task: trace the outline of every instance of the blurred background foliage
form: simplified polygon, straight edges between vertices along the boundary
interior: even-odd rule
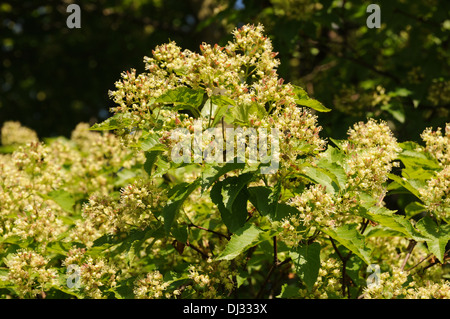
[[[263,23],[281,62],[279,73],[285,80],[304,87],[309,94],[334,111],[317,115],[327,137],[344,138],[347,130],[354,122],[371,117],[386,119],[400,140],[417,140],[425,127],[441,126],[450,121],[450,0],[394,0],[374,1],[316,0],[173,0],[72,1],[7,0],[0,3],[0,69],[0,127],[4,121],[15,120],[37,131],[40,137],[63,135],[68,136],[78,122],[100,122],[110,115],[108,111],[112,104],[108,94],[123,71],[135,68],[139,72],[144,71],[143,57],[150,54],[155,46],[173,40],[181,47],[196,51],[202,42],[225,44],[230,38],[230,31],[246,23]],[[81,29],[70,29],[66,27],[67,7],[71,2],[81,6]],[[381,7],[381,28],[370,29],[366,27],[367,7],[372,2]]]

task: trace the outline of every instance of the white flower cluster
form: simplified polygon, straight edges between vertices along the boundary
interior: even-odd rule
[[[90,196],[89,201],[83,205],[82,212],[83,219],[78,222],[78,227],[73,231],[72,235],[86,244],[91,245],[93,240],[101,234],[107,233],[112,234],[129,230],[133,227],[146,228],[155,217],[151,212],[155,209],[160,209],[166,200],[166,195],[162,189],[158,189],[149,182],[139,179],[135,183],[129,184],[125,187],[121,189],[119,201],[113,197],[94,194]]]
[[[446,123],[445,131],[444,135],[440,126],[435,132],[430,128],[425,129],[421,136],[426,145],[425,149],[435,157],[438,161],[442,167],[450,165],[450,123]]]
[[[109,93],[118,106],[112,109],[113,112],[131,114],[137,118],[133,125],[153,132],[160,129],[160,141],[171,149],[173,145],[173,130],[177,128],[185,128],[189,130],[176,132],[183,139],[193,131],[193,118],[184,116],[173,110],[169,112],[160,109],[159,104],[153,102],[168,90],[179,87],[200,88],[206,90],[208,96],[215,95],[223,95],[233,100],[236,106],[251,110],[258,110],[269,115],[261,118],[260,113],[249,112],[250,127],[265,127],[269,133],[273,127],[282,133],[280,154],[285,154],[287,166],[294,165],[298,155],[313,153],[323,149],[325,142],[317,136],[321,129],[317,124],[316,117],[312,115],[308,109],[298,108],[295,102],[295,95],[292,85],[286,84],[278,76],[276,70],[279,64],[270,39],[263,35],[263,25],[246,25],[233,31],[234,39],[223,47],[202,43],[199,54],[188,50],[182,50],[173,42],[158,46],[153,52],[153,56],[144,58],[147,72],[137,76],[135,70],[122,74],[122,81],[116,82],[116,91]]]
[[[437,173],[435,177],[431,178],[427,183],[427,187],[423,189],[420,189],[420,193],[424,202],[428,210],[433,213],[439,218],[446,220],[450,219],[450,165]]]
[[[345,141],[343,146],[346,150],[349,158],[346,162],[346,171],[348,180],[347,189],[353,189],[366,192],[375,198],[384,197],[386,190],[384,185],[393,166],[399,163],[393,162],[401,150],[391,130],[385,122],[378,123],[373,119],[369,119],[366,123],[362,122],[357,123],[348,131],[349,139]]]
[[[52,286],[56,286],[58,282],[56,270],[47,267],[49,260],[41,255],[31,250],[21,249],[15,253],[7,256],[5,263],[9,273],[2,279],[9,281],[15,285],[15,289],[20,298],[34,298],[38,295],[41,297],[45,298],[45,294],[44,292]]]
[[[399,268],[394,267],[391,272],[384,272],[380,274],[377,284],[373,284],[365,288],[363,296],[366,299],[398,299],[402,298],[407,299],[450,299],[450,285],[448,281],[442,280],[433,283],[428,281],[419,286],[417,282],[413,280],[409,280],[408,272],[404,271]]]
[[[308,227],[312,225],[329,226],[333,226],[334,222],[334,215],[336,211],[334,203],[334,199],[330,194],[325,191],[325,187],[319,184],[311,186],[300,195],[298,195],[290,199],[289,204],[295,207],[300,211],[300,215],[291,215],[287,221],[295,227],[301,224]]]
[[[162,274],[158,271],[154,271],[149,273],[143,278],[136,280],[133,292],[137,299],[156,299],[165,297],[166,298],[171,298],[169,293],[164,294],[164,291],[168,288],[169,284],[168,282],[164,282]]]
[[[439,218],[448,220],[450,217],[450,123],[447,123],[445,129],[445,134],[443,134],[441,128],[438,128],[435,132],[430,128],[425,129],[421,136],[425,143],[425,150],[429,152],[438,162],[442,169],[441,171],[437,172],[435,176],[428,180],[425,188],[420,189],[420,194],[428,210],[433,213]]]
[[[26,127],[22,126],[20,122],[14,121],[6,121],[3,125],[1,132],[1,144],[4,146],[13,145],[17,145],[26,144],[30,142],[38,142],[39,140],[36,132]]]
[[[111,265],[103,258],[94,259],[94,258],[85,254],[87,250],[80,248],[70,249],[68,255],[62,263],[64,266],[75,265],[79,265],[79,271],[80,289],[85,296],[89,298],[100,299],[104,298],[105,296],[102,290],[106,288],[110,288],[116,286],[116,271],[115,267]]]

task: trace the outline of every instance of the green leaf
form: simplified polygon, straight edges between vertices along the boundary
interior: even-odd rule
[[[149,134],[147,133],[141,137],[139,143],[140,146],[142,150],[147,152],[150,151],[163,151],[168,150],[166,146],[159,142],[159,136],[156,134]]]
[[[298,86],[293,85],[293,90],[295,94],[295,100],[296,104],[308,107],[320,112],[328,112],[332,110],[328,108],[327,108],[320,102],[314,99],[310,98],[305,90]]]
[[[438,225],[428,216],[423,218],[417,222],[417,228],[422,235],[426,237],[426,241],[429,251],[435,255],[442,264],[444,260],[445,248],[450,239],[450,224],[444,224]]]
[[[269,201],[269,197],[270,197],[272,193],[272,189],[268,187],[260,186],[257,186],[248,188],[250,196],[249,198],[251,202],[261,214],[263,216],[269,216],[273,217],[276,212],[276,207],[275,203]]]
[[[70,193],[64,190],[56,190],[47,194],[44,198],[50,199],[57,203],[61,208],[67,212],[72,213],[74,209],[75,201],[75,200]]]
[[[370,261],[371,249],[365,245],[365,238],[358,232],[356,228],[356,224],[346,224],[334,229],[330,228],[322,228],[323,232],[330,236],[333,239],[339,242],[343,246],[347,248],[364,261],[368,266],[371,262]]]
[[[100,123],[97,123],[93,125],[90,129],[90,130],[99,131],[105,131],[114,130],[126,127],[129,127],[133,122],[134,121],[130,118],[130,114],[126,113],[118,113]]]
[[[403,216],[394,214],[394,211],[391,211],[384,207],[372,207],[367,210],[365,209],[361,210],[357,213],[361,216],[371,220],[387,228],[400,233],[406,237],[418,241],[424,240],[423,236],[418,232],[411,223],[411,221]]]
[[[388,174],[388,177],[403,187],[418,198],[419,199],[421,199],[420,193],[418,189],[412,185],[411,180],[408,180],[399,176],[392,174]]]
[[[416,201],[409,203],[405,208],[405,213],[407,218],[411,218],[418,214],[422,213],[422,212],[426,211],[426,210],[425,206],[422,203]]]
[[[280,294],[275,297],[278,298],[287,299],[294,298],[298,298],[302,297],[299,292],[299,289],[297,285],[289,285],[286,283],[282,285]]]
[[[365,233],[365,237],[367,238],[372,237],[403,237],[404,235],[403,233],[393,230],[388,227],[382,226],[383,225],[379,225],[375,226],[369,226],[366,231]]]
[[[382,105],[380,109],[386,111],[392,115],[395,119],[401,123],[404,123],[405,121],[406,116],[405,115],[405,111],[402,104],[398,102],[395,102],[384,105]]]
[[[296,99],[295,103],[296,102],[299,105],[308,107],[313,109],[319,112],[330,112],[331,110],[323,105],[322,103],[317,100],[309,98],[310,99]]]
[[[337,148],[328,145],[327,149],[316,163],[317,167],[321,168],[326,170],[333,181],[337,182],[338,186],[337,192],[340,189],[344,189],[347,182],[347,175],[343,166],[345,161],[345,156],[344,152]]]
[[[268,216],[272,220],[281,220],[281,218],[285,217],[284,207],[280,207],[279,198],[281,193],[281,182],[279,181],[273,188],[261,186],[257,186],[249,188],[250,197],[249,198],[251,202],[256,208],[262,216]]]
[[[256,118],[263,118],[267,116],[267,112],[264,107],[256,103],[253,103],[249,105],[240,104],[232,107],[227,110],[229,111],[225,113],[225,122],[232,124],[245,125],[249,125],[250,121],[249,119],[250,115],[255,115]]]
[[[320,244],[314,242],[308,245],[299,246],[294,250],[289,253],[290,256],[296,269],[296,272],[299,277],[306,285],[310,293],[317,279],[320,267],[320,252],[321,248]]]
[[[407,142],[399,143],[399,145],[402,149],[401,153],[398,155],[398,159],[402,161],[406,168],[410,168],[415,169],[419,168],[426,169],[435,170],[440,168],[438,161],[430,154],[422,150],[423,148],[422,146],[414,142]]]
[[[205,91],[201,89],[196,90],[186,87],[179,87],[169,90],[163,94],[154,101],[157,103],[172,104],[177,109],[184,109],[192,111],[197,118],[200,114],[199,109],[203,101],[203,98]]]
[[[181,208],[184,202],[187,198],[200,184],[199,179],[198,179],[191,183],[183,183],[175,185],[168,193],[169,198],[165,207],[163,208],[162,215],[164,219],[164,227],[167,234],[169,233],[177,214]]]
[[[295,85],[291,84],[292,88],[293,86],[293,91],[295,94],[297,99],[308,99],[309,97],[307,93],[302,87]]]
[[[326,187],[326,191],[332,194],[339,191],[340,187],[339,186],[340,183],[337,177],[327,169],[313,166],[309,164],[304,164],[302,167],[302,171],[301,175],[307,178],[311,181],[317,184],[320,184]],[[335,170],[338,170],[337,166]]]
[[[217,260],[231,260],[235,258],[257,243],[260,235],[263,231],[259,228],[252,224],[248,224],[240,228],[232,235],[230,240],[225,248],[217,258]]]
[[[146,160],[144,164],[144,169],[150,177],[151,175],[152,177],[152,169],[156,161],[158,156],[161,152],[159,151],[150,151],[145,153]]]
[[[207,100],[202,109],[201,115],[206,118],[211,118],[211,127],[215,127],[231,107],[235,106],[235,101],[227,96],[223,95],[214,95],[208,100]]]
[[[202,189],[205,190],[212,186],[220,177],[227,173],[231,171],[244,169],[245,165],[245,163],[238,163],[236,161],[223,164],[223,166],[208,166],[207,169],[202,172]]]
[[[187,226],[178,224],[179,223],[174,223],[173,227],[172,225],[171,233],[174,238],[180,242],[184,244],[187,242],[188,236]]]
[[[221,214],[222,220],[230,231],[233,232],[237,230],[244,225],[248,214],[247,207],[247,203],[249,195],[246,185],[250,182],[253,176],[250,172],[236,177],[229,177],[222,181],[216,182],[212,188],[210,193],[211,199],[218,207]]]
[[[122,168],[122,169],[118,171],[117,175],[117,179],[114,183],[114,186],[125,186],[129,181],[137,176],[137,172],[135,170],[127,169]]]

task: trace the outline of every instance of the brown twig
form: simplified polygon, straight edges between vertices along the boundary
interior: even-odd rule
[[[261,298],[265,288],[274,270],[291,261],[292,260],[290,257],[285,259],[281,262],[279,262],[277,255],[277,241],[276,236],[273,237],[274,251],[274,255],[273,262],[269,271],[266,277],[257,294],[256,299],[260,299]]]
[[[408,247],[408,251],[406,256],[402,264],[401,269],[403,271],[405,266],[411,255],[412,251],[416,245],[418,243],[414,240],[410,240]]]
[[[226,240],[230,240],[230,236],[218,232],[201,226],[196,225],[192,223],[187,226],[189,227],[193,227],[210,232],[219,236],[228,239]]]
[[[341,260],[343,264],[342,277],[342,291],[343,295],[345,295],[346,289],[346,264],[350,257],[352,253],[351,251],[344,257],[339,251],[333,239],[330,237],[331,242],[334,249]],[[350,290],[348,288],[347,291],[348,295],[350,294]]]
[[[207,258],[208,260],[208,255],[204,252],[199,249],[199,248],[193,245],[188,241],[186,242],[186,246],[191,248],[197,252],[201,254],[202,258],[206,260]]]

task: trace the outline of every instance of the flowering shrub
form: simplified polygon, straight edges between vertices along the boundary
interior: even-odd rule
[[[0,294],[3,298],[270,298],[450,298],[450,288],[447,272],[450,210],[449,123],[445,129],[427,129],[422,135],[423,143],[398,142],[386,122],[373,119],[353,124],[345,141],[322,137],[315,113],[331,111],[300,88],[278,78],[276,69],[279,64],[269,38],[263,35],[263,26],[246,25],[233,32],[234,39],[224,47],[201,44],[200,53],[183,50],[173,42],[158,47],[145,59],[146,71],[140,75],[134,70],[123,73],[110,95],[117,104],[112,117],[91,127],[81,122],[75,129],[70,139],[58,138],[40,142],[34,132],[15,123],[7,122],[2,129],[2,154],[0,158]],[[235,141],[250,146],[253,132],[261,128],[278,132],[277,138],[267,142],[269,157],[276,159],[277,169],[269,173],[260,169],[269,166],[267,161],[241,161],[229,152]],[[227,128],[241,128],[240,135],[221,135],[224,148],[218,148],[219,138],[205,134],[199,139],[193,132],[197,124],[201,130],[225,132]],[[179,142],[186,143],[202,156],[195,161],[173,161],[180,153]],[[218,161],[204,161],[205,150],[212,150]],[[260,141],[258,152],[263,151]]]

